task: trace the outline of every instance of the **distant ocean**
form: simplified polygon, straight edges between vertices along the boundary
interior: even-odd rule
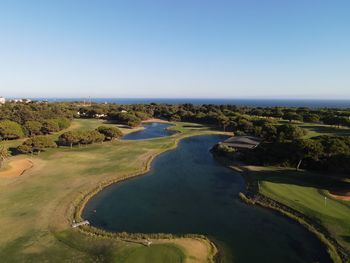
[[[170,104],[178,104],[189,103],[197,105],[202,104],[227,104],[243,106],[266,107],[284,106],[287,107],[300,107],[321,108],[325,107],[330,108],[350,108],[350,100],[316,100],[306,99],[302,100],[292,99],[227,99],[209,99],[187,98],[91,98],[92,102],[102,103],[131,104],[163,103]],[[90,98],[33,98],[39,100],[47,99],[49,101],[90,101]]]

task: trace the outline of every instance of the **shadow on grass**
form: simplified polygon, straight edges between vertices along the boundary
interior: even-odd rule
[[[350,183],[342,181],[338,178],[320,174],[316,174],[308,172],[302,171],[296,171],[280,169],[273,171],[261,171],[254,173],[254,174],[259,181],[263,181],[275,183],[287,184],[300,186],[305,187],[310,187],[319,189],[323,190],[334,191],[345,191],[350,189]]]
[[[350,129],[342,128],[331,127],[319,125],[301,125],[301,127],[317,133],[324,134],[332,134],[338,136],[350,136]]]
[[[181,127],[185,128],[194,129],[201,129],[208,128],[206,126],[198,125],[184,125]]]
[[[341,236],[342,239],[347,242],[350,243],[350,236]]]

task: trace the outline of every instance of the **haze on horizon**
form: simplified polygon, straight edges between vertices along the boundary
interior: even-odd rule
[[[13,1],[0,2],[0,96],[15,97],[100,97],[167,98],[171,97],[184,98],[283,98],[350,99],[350,2],[345,0],[325,1],[286,0],[217,1],[198,0],[156,1],[141,0],[137,1]]]

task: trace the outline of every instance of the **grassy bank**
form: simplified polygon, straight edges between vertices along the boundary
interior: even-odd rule
[[[350,201],[345,201],[337,200],[331,197],[327,194],[329,189],[339,189],[350,188],[350,183],[344,182],[340,182],[331,178],[320,175],[307,172],[299,172],[288,170],[276,170],[261,173],[258,177],[259,178],[260,192],[265,195],[286,205],[300,212],[316,222],[324,226],[329,232],[346,250],[350,255]]]
[[[74,200],[81,198],[103,182],[115,180],[126,177],[131,174],[138,174],[143,171],[145,166],[151,157],[174,146],[176,140],[188,136],[213,133],[210,129],[203,127],[192,127],[188,124],[179,123],[174,128],[182,132],[166,138],[143,141],[117,141],[70,149],[65,147],[53,149],[31,158],[35,166],[22,176],[14,178],[0,178],[0,258],[7,262],[71,262],[74,257],[74,262],[116,262],[121,258],[125,258],[124,262],[129,262],[127,254],[133,259],[138,258],[145,253],[156,254],[161,254],[160,262],[164,262],[164,258],[170,257],[175,260],[166,262],[181,262],[200,257],[195,252],[188,250],[176,240],[162,240],[158,242],[156,247],[152,249],[153,253],[146,251],[144,245],[113,239],[108,239],[86,234],[71,228],[69,215],[74,211]],[[73,122],[71,129],[82,128],[94,128],[102,124],[98,120],[79,120]],[[206,241],[192,239],[193,246],[207,246]]]
[[[303,171],[296,171],[292,169],[276,167],[247,166],[243,164],[235,163],[226,163],[231,167],[243,172],[248,184],[247,192],[240,195],[242,200],[248,203],[262,206],[276,211],[298,222],[312,232],[327,246],[329,254],[335,262],[348,262],[350,251],[350,239],[348,238],[350,229],[349,217],[350,213],[350,203],[347,201],[342,201],[331,198],[328,194],[328,190],[341,189],[349,189],[350,183],[345,180],[340,180],[336,177],[332,177]]]

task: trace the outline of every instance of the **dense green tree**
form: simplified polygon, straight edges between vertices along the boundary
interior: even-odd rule
[[[146,120],[150,118],[151,117],[150,114],[140,111],[137,111],[134,113],[137,118],[141,120]]]
[[[278,138],[280,141],[289,140],[293,140],[298,139],[305,135],[306,133],[306,131],[302,128],[299,127],[295,125],[288,124],[284,124],[277,127]]]
[[[318,140],[323,146],[324,150],[324,154],[329,157],[334,155],[345,154],[350,154],[350,140],[348,137],[342,138],[344,137],[328,136],[320,136],[316,138],[314,138],[314,140]]]
[[[169,117],[169,121],[173,122],[177,122],[181,121],[181,118],[178,114],[174,114]]]
[[[226,129],[230,124],[230,118],[224,115],[220,115],[219,117],[218,115],[218,122],[219,126],[223,128],[224,131],[226,131]]]
[[[9,140],[16,139],[24,137],[24,133],[22,128],[21,125],[13,121],[7,120],[2,120],[4,121],[0,121],[0,139],[5,140]]]
[[[123,134],[120,129],[116,127],[100,126],[97,129],[97,131],[105,136],[106,140],[112,140],[116,138],[120,138],[124,135]]]
[[[24,153],[29,153],[27,152],[33,153],[35,152],[39,154],[42,150],[43,151],[48,148],[54,148],[58,146],[56,144],[50,136],[46,136],[42,135],[40,136],[35,136],[24,141],[22,145],[17,148],[18,151]]]
[[[73,131],[69,131],[64,133],[59,136],[59,144],[62,145],[68,145],[71,147],[74,145],[79,145],[83,144],[85,145],[94,143],[98,142],[102,142],[105,140],[105,136],[96,130],[75,130]]]
[[[125,124],[131,127],[135,127],[140,125],[141,123],[141,119],[136,116],[135,114],[131,113],[115,112],[117,113],[113,112],[108,114],[108,119],[109,119],[118,123]]]
[[[296,169],[298,170],[302,163],[302,162],[305,158],[309,158],[314,160],[317,161],[319,160],[320,156],[322,156],[323,152],[324,151],[323,146],[319,141],[310,139],[306,139],[304,140],[298,139],[293,142],[293,143],[295,147],[295,151],[293,151],[293,154],[295,154],[297,159],[299,159]]]
[[[244,132],[248,134],[253,132],[254,128],[254,126],[252,122],[244,118],[239,118],[237,122],[237,129]]]
[[[49,134],[54,132],[58,132],[60,129],[58,122],[56,119],[48,119],[50,120],[45,120],[42,125],[42,132],[45,134]]]
[[[260,136],[263,138],[267,139],[268,141],[272,141],[276,139],[277,135],[277,129],[275,125],[269,124],[264,124],[262,127]]]
[[[29,153],[33,153],[33,150],[31,146],[23,144],[22,144],[18,146],[17,149],[18,152],[21,153],[25,154]]]
[[[42,127],[42,123],[38,121],[26,121],[24,125],[24,128],[28,136],[33,136],[42,134],[41,133]]]
[[[89,132],[88,136],[89,140],[88,139],[89,144],[94,143],[99,143],[104,141],[105,139],[105,135],[98,132],[99,131],[93,130]]]
[[[306,113],[308,114],[304,114],[303,117],[304,122],[318,123],[320,120],[320,119],[319,115],[310,113]]]
[[[57,122],[59,129],[60,130],[66,129],[70,126],[71,122],[69,119],[62,117],[58,118],[52,119]]]
[[[303,120],[302,116],[294,112],[286,112],[285,114],[284,112],[283,119],[288,120],[291,122],[294,120],[295,121],[303,121]]]
[[[74,145],[79,144],[80,140],[80,136],[81,137],[78,131],[69,131],[64,133],[59,136],[59,143],[62,145],[69,145],[71,148]]]

